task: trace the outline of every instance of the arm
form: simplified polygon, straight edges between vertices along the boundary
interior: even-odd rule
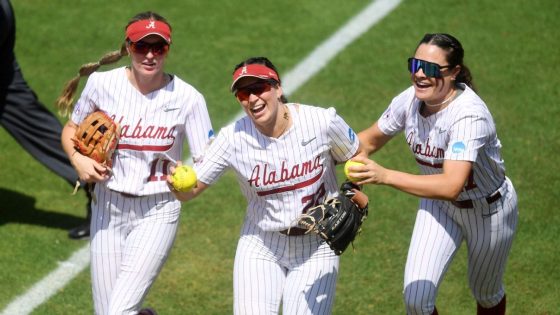
[[[371,184],[387,185],[395,188],[415,196],[427,198],[449,200],[456,200],[469,176],[472,169],[472,162],[468,161],[445,160],[443,164],[443,173],[431,175],[416,175],[384,168],[375,162],[362,156],[354,157],[353,160],[364,163],[364,166],[353,166],[354,172],[350,173],[352,177],[361,178],[357,183],[358,185]]]
[[[172,192],[179,201],[185,202],[195,198],[210,186],[198,180],[194,188],[189,191],[184,192],[180,192],[174,189],[173,184],[173,180],[172,176],[167,176],[167,182],[171,192]],[[178,160],[176,166],[170,166],[171,175],[175,172],[176,167],[180,167],[182,164],[182,162]]]
[[[386,135],[379,129],[377,121],[372,126],[358,133],[358,137],[360,142],[360,155],[366,157],[374,153],[384,146],[388,141],[392,139],[392,136]]]
[[[214,134],[206,103],[203,96],[198,92],[192,105],[191,112],[186,117],[184,125],[187,141],[194,165],[196,165],[203,160],[204,154],[210,143],[213,140]]]
[[[72,139],[78,127],[75,123],[69,120],[63,128],[61,135],[61,142],[63,149],[68,156],[72,165],[78,174],[80,180],[87,182],[99,182],[108,179],[110,174],[110,169],[98,163],[92,159],[79,153],[79,152],[75,150]]]
[[[382,148],[393,136],[386,135],[380,130],[376,122],[370,127],[357,134],[360,140],[361,149],[360,154],[352,159],[352,160],[366,164],[363,166],[351,166],[349,174],[351,177],[363,179],[356,183],[362,185],[367,183],[372,184],[387,185],[408,193],[419,197],[448,200],[455,200],[463,189],[464,185],[467,180],[472,168],[472,162],[467,161],[445,160],[443,166],[443,173],[431,175],[415,175],[394,170],[387,169],[378,164],[374,161],[366,157]]]
[[[171,188],[172,193],[174,194],[177,199],[183,202],[185,202],[191,200],[195,198],[200,194],[207,188],[210,186],[198,180],[196,185],[192,190],[185,192],[180,192],[175,190]],[[171,186],[172,184],[172,180],[170,181],[171,176],[168,176],[168,182]]]
[[[185,192],[179,192],[174,189],[172,176],[167,176],[167,182],[170,190],[179,201],[188,201],[196,197],[200,194],[222,175],[225,170],[229,167],[229,163],[230,153],[234,150],[230,150],[230,145],[224,130],[228,128],[226,126],[211,143],[204,154],[204,160],[199,163],[195,164],[195,169],[198,180],[196,185],[192,190]],[[176,168],[182,166],[182,161],[178,160],[176,164],[169,166],[170,174],[174,173]],[[205,181],[203,182],[199,179],[201,178]]]

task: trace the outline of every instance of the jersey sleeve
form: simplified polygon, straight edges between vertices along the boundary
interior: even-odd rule
[[[450,136],[449,143],[445,153],[445,159],[451,160],[476,161],[479,149],[485,145],[489,136],[492,132],[492,127],[487,118],[476,113],[470,113],[463,115],[456,121],[452,125],[449,132]]]
[[[191,154],[194,164],[200,163],[203,159],[206,148],[214,138],[214,133],[204,97],[200,93],[196,93],[191,109],[186,118],[185,125],[185,132],[189,147],[189,151]]]
[[[208,148],[202,161],[194,166],[195,171],[199,180],[204,183],[210,185],[217,181],[230,165],[230,159],[232,150],[231,148],[231,144],[226,135],[226,131],[223,129],[211,143]]]
[[[98,77],[98,73],[94,72],[89,76],[84,88],[79,98],[74,107],[71,119],[74,123],[79,124],[84,120],[86,116],[93,112],[97,108],[98,100],[97,85]]]
[[[384,134],[392,136],[403,130],[405,126],[407,115],[407,111],[412,104],[414,95],[414,91],[413,86],[400,94],[394,98],[388,107],[381,116],[378,120],[378,127]]]
[[[327,109],[327,114],[330,118],[330,122],[328,126],[328,137],[331,149],[331,152],[334,158],[338,162],[343,162],[354,156],[358,149],[359,143],[357,136],[353,130],[336,112],[334,108]]]

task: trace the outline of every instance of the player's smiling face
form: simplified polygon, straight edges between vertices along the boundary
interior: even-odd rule
[[[129,44],[128,49],[131,59],[132,67],[136,73],[143,75],[150,76],[163,72],[164,63],[167,53],[168,45],[165,49],[166,42],[158,35],[149,35],[138,42]],[[135,47],[139,47],[136,50]]]
[[[279,115],[279,108],[282,103],[279,99],[282,94],[282,90],[280,86],[272,84],[268,81],[259,79],[254,77],[246,77],[239,80],[236,84],[236,97],[239,102],[248,116],[254,121],[257,126],[268,127],[273,126],[276,122]]]
[[[428,104],[437,104],[443,102],[452,92],[454,85],[452,79],[459,71],[458,66],[454,68],[444,68],[440,69],[441,77],[430,77],[425,74],[424,69],[420,68],[417,72],[411,74],[411,79],[415,89],[416,97]],[[446,59],[446,51],[435,45],[425,44],[421,44],[416,51],[414,58],[436,64],[442,67],[450,65],[449,64]]]

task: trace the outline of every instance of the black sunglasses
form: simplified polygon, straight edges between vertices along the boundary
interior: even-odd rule
[[[413,75],[420,69],[422,69],[424,73],[427,77],[440,78],[442,77],[441,70],[443,69],[452,67],[451,65],[441,66],[438,64],[414,58],[408,58],[408,69]]]
[[[129,45],[132,51],[132,52],[144,55],[151,51],[153,55],[157,56],[159,55],[163,55],[167,53],[169,49],[169,44],[165,42],[160,41],[155,43],[148,43],[143,41],[133,42],[129,41]]]

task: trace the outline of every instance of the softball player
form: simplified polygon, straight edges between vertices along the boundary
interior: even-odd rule
[[[144,12],[135,16],[127,26],[124,48],[118,55],[130,54],[131,66],[91,74],[81,95],[74,108],[71,119],[64,128],[62,136],[63,145],[81,179],[90,182],[96,182],[94,193],[98,202],[93,204],[93,214],[91,226],[91,269],[94,306],[97,314],[137,314],[148,291],[159,273],[171,250],[177,231],[181,204],[169,190],[166,181],[170,165],[181,159],[184,140],[188,139],[189,147],[195,163],[201,160],[203,152],[213,133],[204,98],[197,90],[177,77],[164,72],[164,66],[171,39],[171,28],[164,18],[154,12]],[[78,125],[88,114],[98,110],[104,111],[121,126],[121,137],[112,162],[113,168],[109,169],[76,152],[71,140]],[[142,310],[139,314],[149,314],[149,310]]]
[[[324,241],[312,233],[305,235],[304,230],[295,226],[296,218],[307,209],[337,194],[338,188],[334,165],[347,160],[357,153],[359,143],[354,132],[332,108],[327,109],[287,102],[283,95],[280,79],[274,65],[265,57],[249,58],[236,67],[231,88],[246,113],[245,117],[222,129],[209,148],[204,160],[196,169],[199,181],[196,189],[188,193],[176,193],[178,199],[186,201],[197,195],[214,182],[229,168],[235,171],[240,187],[248,202],[246,215],[238,244],[234,265],[234,314],[278,314],[282,303],[282,314],[330,314],[333,303],[339,264],[339,259]]]
[[[442,279],[461,243],[465,239],[468,251],[468,275],[470,288],[478,304],[478,314],[504,314],[506,303],[503,279],[507,258],[512,244],[518,216],[516,192],[511,182],[505,175],[504,162],[500,154],[501,144],[497,136],[493,119],[486,105],[474,91],[470,72],[463,62],[463,48],[457,39],[447,34],[427,34],[418,45],[415,56],[408,61],[413,85],[395,98],[378,121],[369,128],[359,133],[359,138],[367,155],[377,151],[397,133],[403,131],[407,142],[418,163],[422,175],[414,175],[387,169],[362,156],[355,158],[367,165],[354,167],[351,176],[363,178],[358,184],[372,183],[389,185],[421,198],[408,254],[404,277],[404,298],[408,314],[437,314],[435,303],[437,292]]]

